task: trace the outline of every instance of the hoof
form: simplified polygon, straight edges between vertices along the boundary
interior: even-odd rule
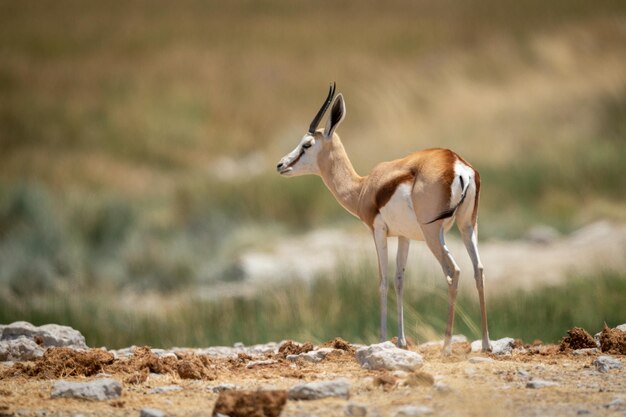
[[[447,357],[451,356],[452,353],[451,346],[444,346],[441,352],[441,356],[443,357]]]
[[[406,340],[398,340],[397,342],[397,346],[398,348],[407,350],[408,348],[408,346]]]

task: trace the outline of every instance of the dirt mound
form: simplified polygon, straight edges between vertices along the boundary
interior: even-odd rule
[[[184,379],[209,380],[215,380],[217,377],[216,372],[210,369],[210,361],[206,356],[190,355],[180,359],[177,365],[177,372],[180,377]]]
[[[579,327],[575,327],[567,331],[568,335],[561,340],[560,345],[560,351],[574,350],[586,348],[596,348],[597,345],[594,339],[585,329]]]
[[[18,362],[3,373],[2,377],[19,376],[25,376],[44,379],[54,379],[75,376],[92,376],[102,372],[106,372],[106,367],[112,364],[115,361],[113,355],[105,351],[98,349],[92,349],[85,351],[79,351],[64,347],[50,348],[46,350],[41,358],[38,358],[31,362]]]
[[[187,379],[192,379],[213,380],[216,378],[215,371],[211,369],[211,363],[209,357],[190,354],[177,357],[172,356],[160,357],[154,354],[149,347],[136,347],[133,351],[133,356],[122,360],[116,361],[108,370],[114,372],[129,374],[124,380],[130,383],[140,383],[146,380],[149,373],[166,374],[177,374],[180,378]]]
[[[110,368],[113,372],[132,373],[141,372],[145,370],[151,373],[162,374],[171,373],[175,373],[177,366],[178,358],[169,356],[160,358],[151,351],[150,347],[144,346],[142,347],[135,347],[133,350],[133,355],[127,358],[116,361]]]
[[[602,352],[626,355],[626,332],[618,329],[617,328],[613,329],[610,328],[605,324],[603,329],[600,335],[600,340],[601,348]]]
[[[280,414],[287,400],[288,395],[287,391],[275,390],[277,391],[225,391],[220,394],[215,405],[212,416],[225,415],[232,417],[278,417]]]
[[[279,348],[278,354],[283,357],[285,357],[288,355],[296,355],[308,352],[314,349],[314,346],[309,342],[302,344],[289,340],[282,344]]]
[[[342,350],[351,353],[355,353],[355,348],[348,342],[340,337],[338,337],[322,344],[321,347],[325,347]]]
[[[55,379],[76,376],[93,376],[99,373],[119,373],[126,375],[123,381],[133,384],[138,384],[144,382],[150,373],[165,374],[173,374],[185,379],[195,379],[212,380],[216,378],[215,371],[211,369],[209,357],[194,355],[186,355],[180,358],[172,356],[164,357],[159,357],[152,352],[149,347],[138,347],[134,349],[134,355],[129,358],[116,360],[111,353],[98,349],[93,349],[82,351],[62,347],[47,349],[42,357],[30,362],[20,362],[15,364],[3,373],[0,377],[24,376],[45,379]]]

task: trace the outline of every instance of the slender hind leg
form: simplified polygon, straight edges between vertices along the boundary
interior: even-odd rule
[[[482,351],[485,352],[491,351],[489,340],[488,325],[487,318],[486,305],[484,293],[484,275],[483,268],[478,251],[477,242],[477,225],[469,223],[464,225],[459,224],[459,228],[466,248],[472,262],[474,270],[474,276],[479,297],[481,315],[482,331]]]
[[[404,330],[403,313],[403,282],[405,269],[408,255],[410,240],[400,236],[398,239],[398,245],[396,263],[395,288],[397,305],[398,321],[398,339],[397,346],[401,348],[406,348],[407,346]]]
[[[387,236],[387,230],[386,226],[382,225],[374,228],[374,237],[378,260],[379,273],[380,281],[379,285],[380,303],[380,341],[382,342],[387,339],[386,330],[387,308],[387,296],[388,290],[387,275],[388,259]]]
[[[425,240],[429,248],[439,262],[447,279],[448,287],[448,318],[442,354],[447,355],[451,353],[451,338],[455,313],[455,308],[460,270],[450,253],[445,243],[443,225],[443,221],[438,221],[431,224],[425,224],[421,225]]]

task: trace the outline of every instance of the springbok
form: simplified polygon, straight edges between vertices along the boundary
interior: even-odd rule
[[[372,232],[378,257],[380,305],[380,341],[386,340],[387,293],[388,289],[387,274],[388,258],[387,237],[398,236],[395,283],[398,319],[398,347],[406,348],[403,317],[403,281],[410,240],[424,240],[442,268],[448,283],[448,318],[442,354],[451,354],[451,339],[460,270],[446,246],[444,235],[451,227],[455,219],[473,266],[480,304],[482,327],[482,351],[490,351],[484,291],[484,274],[477,247],[477,218],[480,184],[480,174],[467,162],[451,150],[438,148],[415,152],[401,159],[378,164],[368,176],[362,177],[356,173],[335,130],[345,117],[346,109],[342,93],[336,96],[325,129],[316,129],[333,100],[336,84],[332,82],[327,98],[313,119],[308,130],[294,150],[283,157],[277,165],[277,172],[283,176],[319,175],[332,194],[346,210],[364,222]]]

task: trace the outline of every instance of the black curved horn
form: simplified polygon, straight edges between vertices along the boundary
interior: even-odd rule
[[[309,128],[309,133],[313,134],[318,126],[323,116],[332,102],[334,96],[336,85],[334,81],[330,87],[329,91],[328,96],[320,109],[312,121]]]

